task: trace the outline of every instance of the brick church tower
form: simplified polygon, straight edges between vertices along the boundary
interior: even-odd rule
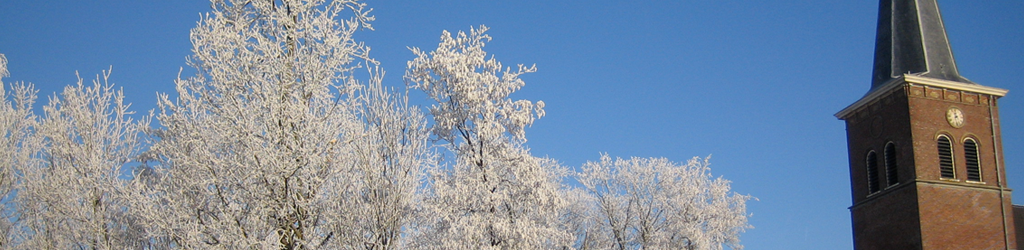
[[[1016,249],[1011,192],[1006,183],[1003,159],[997,100],[1007,94],[1007,90],[979,85],[959,76],[936,0],[880,0],[872,87],[865,96],[835,115],[846,122],[853,203],[851,208],[855,249]]]

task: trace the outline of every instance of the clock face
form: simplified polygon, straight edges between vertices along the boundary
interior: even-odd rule
[[[954,128],[960,128],[965,124],[965,119],[963,113],[960,109],[955,107],[952,107],[947,110],[946,115],[947,122]]]

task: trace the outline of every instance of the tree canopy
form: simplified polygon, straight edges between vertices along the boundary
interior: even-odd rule
[[[33,249],[172,249],[181,248],[320,249],[723,249],[742,249],[738,235],[747,229],[746,196],[730,191],[729,181],[712,176],[707,158],[678,163],[661,158],[612,159],[607,155],[578,167],[561,166],[557,160],[531,155],[525,129],[545,115],[543,101],[513,100],[510,95],[526,85],[521,75],[537,71],[536,66],[507,67],[483,49],[490,40],[486,25],[453,34],[444,30],[436,50],[410,49],[416,58],[409,62],[404,75],[407,91],[397,91],[382,84],[383,74],[366,46],[352,35],[373,28],[369,6],[356,0],[264,1],[212,0],[212,8],[191,31],[192,54],[187,61],[196,74],[173,80],[177,92],[158,94],[159,111],[136,115],[120,90],[110,84],[107,70],[87,84],[82,78],[50,99],[41,116],[32,111],[38,93],[30,83],[0,84],[0,206],[0,248]],[[425,109],[409,104],[408,90],[423,91],[434,103]],[[0,53],[0,80],[7,76],[6,59]]]

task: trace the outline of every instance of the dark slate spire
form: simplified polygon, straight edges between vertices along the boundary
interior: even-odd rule
[[[872,89],[895,77],[908,73],[934,78],[967,83],[973,83],[959,75],[948,40],[936,0],[881,0],[879,14],[876,41],[874,69],[872,83]]]

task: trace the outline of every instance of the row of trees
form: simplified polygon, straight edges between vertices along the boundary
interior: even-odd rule
[[[81,78],[44,106],[42,117],[33,112],[37,91],[28,83],[14,83],[0,90],[0,206],[0,248],[35,249],[163,249],[167,248],[344,249],[703,249],[742,248],[737,236],[747,228],[745,204],[749,197],[732,193],[726,180],[711,177],[706,158],[679,163],[660,158],[613,159],[606,155],[573,171],[548,158],[534,157],[526,146],[525,128],[544,115],[544,102],[514,101],[508,96],[525,85],[520,75],[536,71],[532,66],[505,67],[482,49],[490,39],[484,26],[454,35],[444,32],[437,50],[411,49],[417,57],[409,62],[404,78],[408,87],[423,92],[435,102],[427,113],[409,104],[407,95],[382,86],[383,71],[376,68],[366,46],[351,37],[358,30],[371,29],[369,9],[357,0],[292,0],[274,1],[212,0],[212,9],[192,31],[193,54],[188,62],[198,73],[175,81],[177,95],[159,94],[159,111],[146,116],[133,115],[121,92],[108,83],[109,71],[87,83]],[[7,75],[6,61],[0,53],[0,80]],[[357,79],[357,69],[368,68],[368,79]]]

